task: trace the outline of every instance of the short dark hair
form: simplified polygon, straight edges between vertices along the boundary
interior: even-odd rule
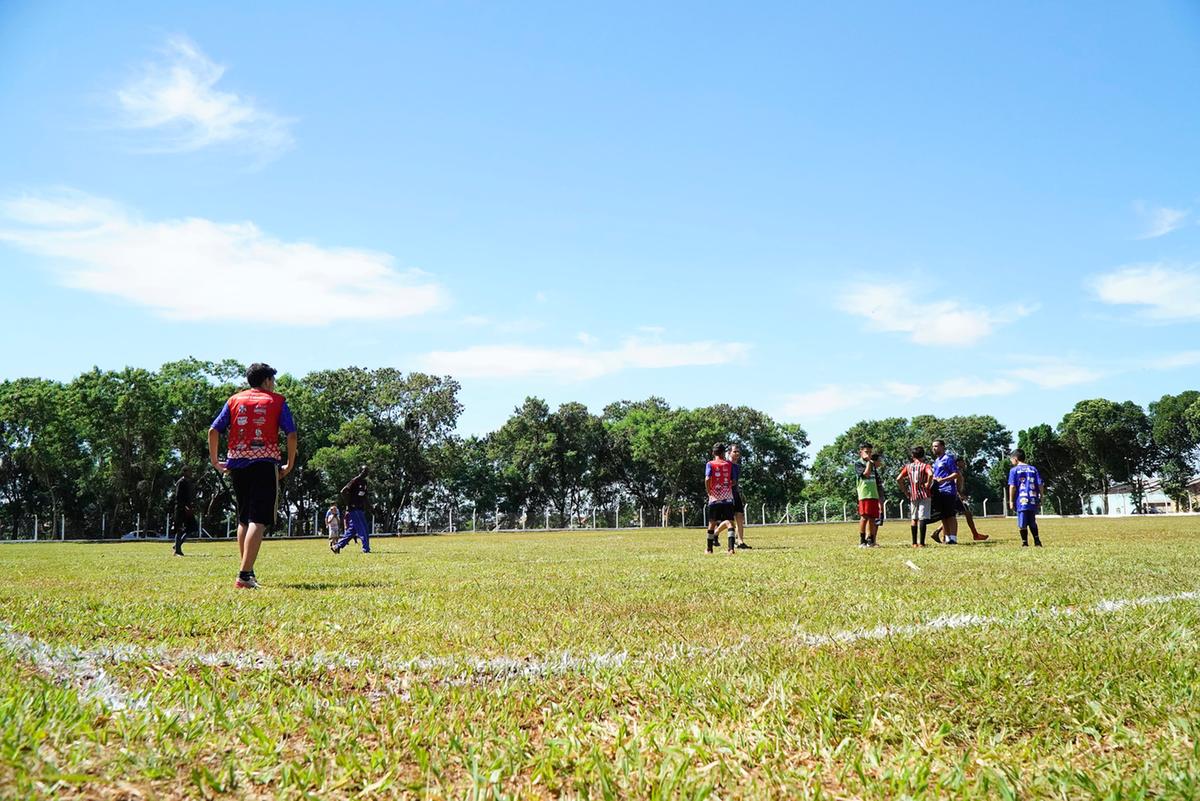
[[[880,452],[874,452],[872,458],[875,461],[883,461],[883,454]]]
[[[1020,448],[1015,448],[1009,455],[1018,459],[1018,461],[1025,461],[1025,452]]]
[[[712,454],[715,458],[715,456],[724,456],[726,452],[727,448],[725,444],[718,442],[713,445],[712,450]]]
[[[945,441],[942,439],[938,438],[933,440],[933,444],[940,444],[944,449],[945,445]]]
[[[247,369],[246,376],[247,383],[254,388],[260,387],[267,379],[272,378],[277,374],[277,370],[266,363],[254,363]]]
[[[864,449],[873,449],[873,445],[868,442],[864,442],[859,444],[858,449],[860,451]]]
[[[910,457],[918,459],[924,459],[925,455],[925,451],[923,446],[917,446],[910,449]]]

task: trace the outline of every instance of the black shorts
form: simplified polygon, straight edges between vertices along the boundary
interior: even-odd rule
[[[956,517],[960,503],[956,495],[947,494],[935,490],[931,495],[932,507],[932,515],[931,519],[935,521]]]
[[[707,517],[709,525],[726,521],[733,522],[735,518],[735,504],[731,501],[726,501],[722,502],[713,502],[708,504],[707,511]]]
[[[197,517],[193,514],[189,514],[182,511],[177,511],[174,518],[175,525],[177,530],[181,530],[188,534],[197,534],[199,530]]]
[[[230,469],[228,473],[236,500],[238,521],[242,524],[256,523],[274,526],[278,501],[278,465],[272,461],[253,462],[242,468]]]
[[[745,514],[745,503],[739,491],[734,490],[734,509],[736,514]]]

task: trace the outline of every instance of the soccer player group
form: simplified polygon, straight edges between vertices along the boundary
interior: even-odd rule
[[[236,503],[240,562],[235,588],[258,589],[254,568],[264,535],[274,523],[278,506],[278,482],[295,467],[298,444],[296,425],[284,397],[275,391],[276,370],[265,363],[254,363],[246,372],[249,388],[230,396],[211,425],[208,438],[210,461],[215,469],[230,478]],[[941,439],[932,441],[934,462],[927,464],[923,447],[912,448],[910,461],[896,477],[912,503],[912,547],[924,547],[928,522],[941,521],[945,544],[957,544],[957,515],[963,512],[976,540],[988,539],[977,531],[963,497],[963,472],[959,461],[947,451]],[[719,547],[722,532],[728,533],[728,554],[751,547],[744,542],[745,507],[740,490],[740,448],[719,443],[712,448],[712,458],[705,466],[705,487],[707,494],[707,553]],[[366,512],[368,501],[366,466],[342,489],[341,496],[347,509],[344,516],[334,503],[326,514],[331,549],[336,555],[353,539],[360,540],[364,553],[370,550]],[[861,547],[875,547],[878,528],[882,523],[883,462],[869,443],[861,444],[855,474],[859,503]],[[1035,546],[1041,546],[1036,518],[1045,486],[1037,469],[1025,463],[1022,450],[1012,451],[1008,488],[1010,505],[1017,511],[1022,543],[1026,546],[1031,532]],[[194,520],[194,484],[186,469],[175,492],[176,515],[187,521]],[[195,529],[194,522],[179,527],[174,551],[181,556],[182,536]],[[221,434],[227,437],[226,459],[221,460],[218,454]],[[286,461],[281,456],[279,432],[286,434]],[[932,539],[941,543],[936,530]]]
[[[933,541],[950,545],[958,544],[958,514],[963,515],[975,541],[987,540],[988,536],[979,532],[966,502],[964,472],[961,461],[947,450],[944,440],[937,439],[932,442],[933,463],[926,462],[924,447],[918,446],[910,449],[910,460],[894,477],[911,503],[910,521],[912,548],[926,547],[927,526],[934,521],[942,525],[932,533]],[[705,485],[708,498],[706,551],[711,554],[719,544],[721,532],[728,531],[728,554],[735,554],[735,536],[744,545],[744,506],[738,486],[740,475],[740,456],[735,445],[728,449],[722,442],[712,448],[712,458],[705,466]],[[876,548],[878,528],[883,524],[882,500],[884,496],[883,460],[870,443],[861,443],[854,472],[858,501],[860,547]],[[1028,547],[1031,532],[1034,546],[1041,547],[1037,517],[1044,490],[1044,482],[1037,468],[1026,463],[1024,451],[1018,448],[1009,453],[1011,465],[1007,485],[1009,506],[1017,512],[1017,523],[1023,546]],[[736,457],[726,458],[727,450]]]

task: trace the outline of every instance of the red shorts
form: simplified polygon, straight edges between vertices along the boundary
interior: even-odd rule
[[[858,503],[859,516],[862,518],[877,519],[880,515],[880,501],[877,499],[860,499]]]

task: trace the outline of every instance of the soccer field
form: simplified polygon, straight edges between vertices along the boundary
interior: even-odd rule
[[[389,798],[393,797],[790,798],[1198,798],[1200,790],[1200,519],[1135,519],[1042,522],[1044,549],[1021,549],[1012,521],[983,521],[991,543],[911,550],[907,524],[888,522],[876,550],[858,550],[851,525],[752,529],[752,551],[706,557],[700,531],[534,533],[380,539],[373,554],[330,554],[323,541],[266,542],[258,564],[261,591],[234,591],[236,544],[189,544],[187,558],[172,559],[169,544],[16,544],[0,547],[0,798]]]

